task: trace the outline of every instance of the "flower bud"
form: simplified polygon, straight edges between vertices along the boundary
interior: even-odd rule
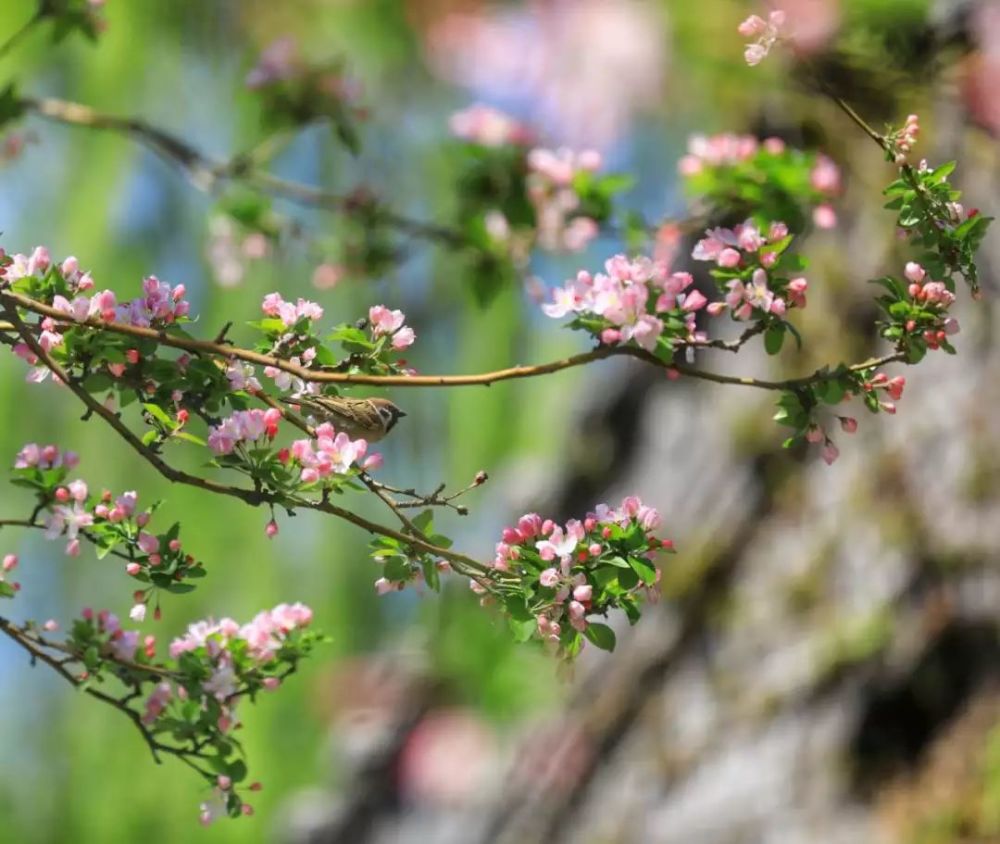
[[[5,572],[9,572],[15,569],[18,564],[19,559],[17,555],[13,554],[8,554],[3,557],[2,566],[2,570]]]

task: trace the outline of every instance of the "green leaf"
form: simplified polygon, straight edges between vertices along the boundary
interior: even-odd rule
[[[416,516],[412,520],[413,524],[423,533],[427,533],[432,528],[433,518],[433,512],[431,509],[427,509]]]
[[[13,598],[16,594],[16,592],[10,584],[4,581],[0,581],[0,597],[7,598]]]
[[[145,411],[165,428],[171,431],[175,426],[175,422],[159,405],[152,403],[143,403],[142,407]]]
[[[656,569],[654,565],[647,560],[636,557],[629,557],[628,560],[631,568],[646,585],[653,585],[656,581]]]
[[[768,328],[765,332],[764,337],[764,343],[765,349],[769,355],[775,355],[780,351],[784,341],[785,333],[785,327],[783,323],[776,323]]]
[[[191,592],[196,589],[196,585],[180,582],[175,582],[165,587],[167,591],[173,594],[183,594]]]
[[[195,435],[185,431],[177,431],[172,434],[172,438],[192,443],[201,446],[205,446],[206,442],[201,438]]]
[[[614,631],[608,626],[604,624],[596,622],[590,622],[583,634],[592,644],[601,649],[608,651],[613,651],[616,645],[616,637]]]

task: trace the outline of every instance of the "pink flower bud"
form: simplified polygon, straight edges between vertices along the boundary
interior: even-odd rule
[[[807,441],[814,444],[822,441],[825,435],[821,427],[815,425],[811,425],[807,430],[805,437]]]
[[[906,381],[905,376],[897,376],[888,381],[887,388],[887,393],[894,401],[898,401],[902,397]]]
[[[615,345],[621,341],[621,333],[619,330],[612,328],[607,328],[601,331],[600,340],[603,345]]]
[[[142,571],[142,567],[139,563],[135,562],[131,562],[126,565],[126,573],[131,576],[136,576]]]
[[[136,524],[140,527],[144,527],[149,521],[151,516],[149,512],[142,512],[136,516]]]
[[[17,567],[19,559],[17,555],[13,554],[8,554],[3,557],[2,566],[2,570],[5,572],[9,572],[13,570]]]
[[[585,604],[589,603],[592,599],[593,591],[593,586],[589,584],[585,584],[575,587],[572,594],[575,601]]]
[[[278,534],[279,530],[278,525],[273,518],[265,525],[265,533],[268,539],[272,538]]]
[[[721,251],[717,258],[717,263],[720,267],[727,268],[734,268],[738,266],[741,260],[741,256],[739,252],[731,247],[727,247]]]
[[[568,609],[569,615],[571,619],[576,620],[582,619],[586,613],[586,607],[580,602],[576,600],[572,600],[569,604]]]
[[[592,543],[588,549],[590,556],[595,557],[599,557],[603,551],[603,546],[598,543]]]
[[[377,594],[381,596],[395,590],[394,584],[386,578],[383,577],[376,580],[374,585]]]
[[[905,267],[904,276],[910,281],[918,284],[923,282],[926,275],[926,271],[919,263],[913,262],[908,262]]]
[[[839,451],[832,441],[827,441],[821,451],[822,458],[828,465],[832,465],[839,457]]]
[[[76,557],[80,555],[80,539],[74,539],[69,541],[64,552],[69,556]]]
[[[140,532],[137,540],[137,544],[140,550],[147,554],[151,554],[156,553],[159,549],[160,543],[158,538],[146,532]]]
[[[382,453],[374,453],[365,458],[362,467],[365,471],[375,471],[381,468],[384,463],[384,459]]]
[[[251,816],[254,814],[254,810],[252,806],[247,803],[243,803],[241,807],[241,811],[244,816]]]
[[[55,632],[59,630],[60,625],[55,619],[49,619],[44,622],[42,626],[45,631],[50,632]]]
[[[226,791],[230,789],[232,785],[231,778],[225,775],[218,775],[217,782],[218,786],[221,790]]]
[[[745,38],[749,38],[761,35],[766,31],[768,27],[767,22],[757,15],[751,15],[738,25],[738,33]]]
[[[554,529],[556,525],[551,519],[547,519],[543,521],[541,528],[541,535],[549,535]]]
[[[522,541],[522,537],[518,531],[510,527],[505,527],[502,532],[502,542],[508,545],[516,545]]]
[[[858,423],[856,419],[852,417],[840,417],[839,421],[842,429],[845,433],[852,434],[856,432],[858,427]]]
[[[70,491],[65,487],[58,487],[55,491],[54,496],[57,501],[61,503],[65,503],[69,501],[70,497]]]

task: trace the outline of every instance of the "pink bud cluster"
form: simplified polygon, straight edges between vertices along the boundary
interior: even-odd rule
[[[909,283],[907,290],[913,301],[937,317],[937,324],[923,329],[922,336],[930,349],[934,350],[939,349],[949,336],[959,333],[960,326],[956,318],[945,315],[956,298],[943,282],[928,280],[926,271],[918,262],[907,262],[904,274]],[[914,331],[917,327],[916,321],[910,320],[906,325],[907,331]]]
[[[304,439],[293,441],[288,457],[301,467],[300,480],[305,484],[313,484],[333,475],[343,475],[348,473],[354,464],[364,456],[367,450],[367,442],[363,439],[351,440],[345,432],[336,433],[331,423],[324,423],[316,428],[316,436],[314,440]],[[372,455],[365,463],[366,467],[382,460],[379,455]]]
[[[484,104],[476,104],[453,114],[449,120],[449,127],[454,137],[485,147],[498,147],[511,144],[528,145],[533,141],[533,134],[528,127],[503,112]]]
[[[405,314],[400,310],[390,310],[381,304],[369,308],[369,320],[374,340],[384,336],[390,337],[391,346],[397,350],[402,350],[413,344],[416,336],[412,328],[405,325]]]
[[[168,325],[181,318],[187,317],[190,311],[190,304],[183,298],[186,292],[184,285],[172,286],[154,276],[148,276],[143,281],[143,295],[119,306],[117,313],[117,320],[141,327],[159,326]]]
[[[234,412],[217,426],[209,427],[208,445],[217,455],[231,454],[238,444],[246,442],[256,442],[264,438],[272,441],[277,434],[281,416],[281,411],[271,407],[269,410],[256,409]]]
[[[564,147],[554,151],[536,147],[527,156],[528,175],[527,182],[527,197],[535,209],[538,242],[543,249],[574,252],[582,251],[599,233],[598,223],[589,217],[574,214],[580,204],[580,198],[573,186],[574,179],[581,173],[594,173],[600,169],[602,162],[600,154],[592,149],[577,153]]]
[[[580,271],[575,278],[553,291],[553,302],[541,307],[546,316],[558,319],[570,314],[595,315],[603,318],[609,325],[600,332],[600,341],[608,346],[633,342],[647,351],[653,351],[666,327],[665,316],[676,315],[685,322],[686,334],[680,339],[692,342],[702,342],[706,337],[695,329],[695,313],[707,304],[707,299],[698,290],[689,290],[693,282],[691,275],[683,272],[671,273],[665,263],[640,256],[631,261],[623,255],[618,255],[605,262],[606,274]]]
[[[772,223],[766,235],[750,220],[731,229],[719,228],[705,231],[707,236],[697,243],[692,253],[694,260],[711,261],[724,270],[742,271],[759,264],[753,271],[750,279],[732,278],[727,283],[728,291],[723,302],[717,302],[707,306],[710,315],[718,315],[728,307],[736,319],[747,320],[756,312],[783,317],[790,307],[804,308],[806,304],[805,294],[809,284],[805,278],[797,278],[788,282],[780,292],[771,288],[767,270],[778,262],[781,251],[787,246],[788,227],[782,222]]]
[[[911,114],[907,116],[906,121],[903,127],[893,138],[895,149],[895,163],[901,165],[906,163],[909,154],[917,141],[920,131],[919,117],[915,114]]]
[[[304,318],[313,321],[321,319],[323,315],[323,308],[316,303],[300,298],[294,303],[284,301],[280,293],[272,292],[264,297],[261,307],[263,313],[268,316],[280,319],[285,326],[291,328]]]
[[[757,38],[745,47],[744,56],[746,63],[751,66],[756,66],[766,57],[781,34],[780,30],[785,25],[786,17],[784,11],[776,10],[771,12],[766,20],[757,15],[752,15],[743,21],[738,28],[739,34],[746,38]]]
[[[61,450],[55,445],[40,446],[35,443],[28,443],[16,455],[14,469],[36,468],[44,470],[53,468],[64,467],[70,470],[74,469],[79,463],[79,457],[75,452]]]
[[[99,646],[103,654],[119,661],[129,662],[135,660],[140,652],[147,659],[155,658],[156,642],[155,635],[142,636],[141,632],[136,630],[125,630],[115,614],[105,609],[95,613],[91,608],[83,608],[81,615],[83,619],[100,640]]]

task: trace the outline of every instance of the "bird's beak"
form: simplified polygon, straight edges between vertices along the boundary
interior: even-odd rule
[[[397,415],[398,419],[406,416],[409,415],[401,410],[398,410]]]

